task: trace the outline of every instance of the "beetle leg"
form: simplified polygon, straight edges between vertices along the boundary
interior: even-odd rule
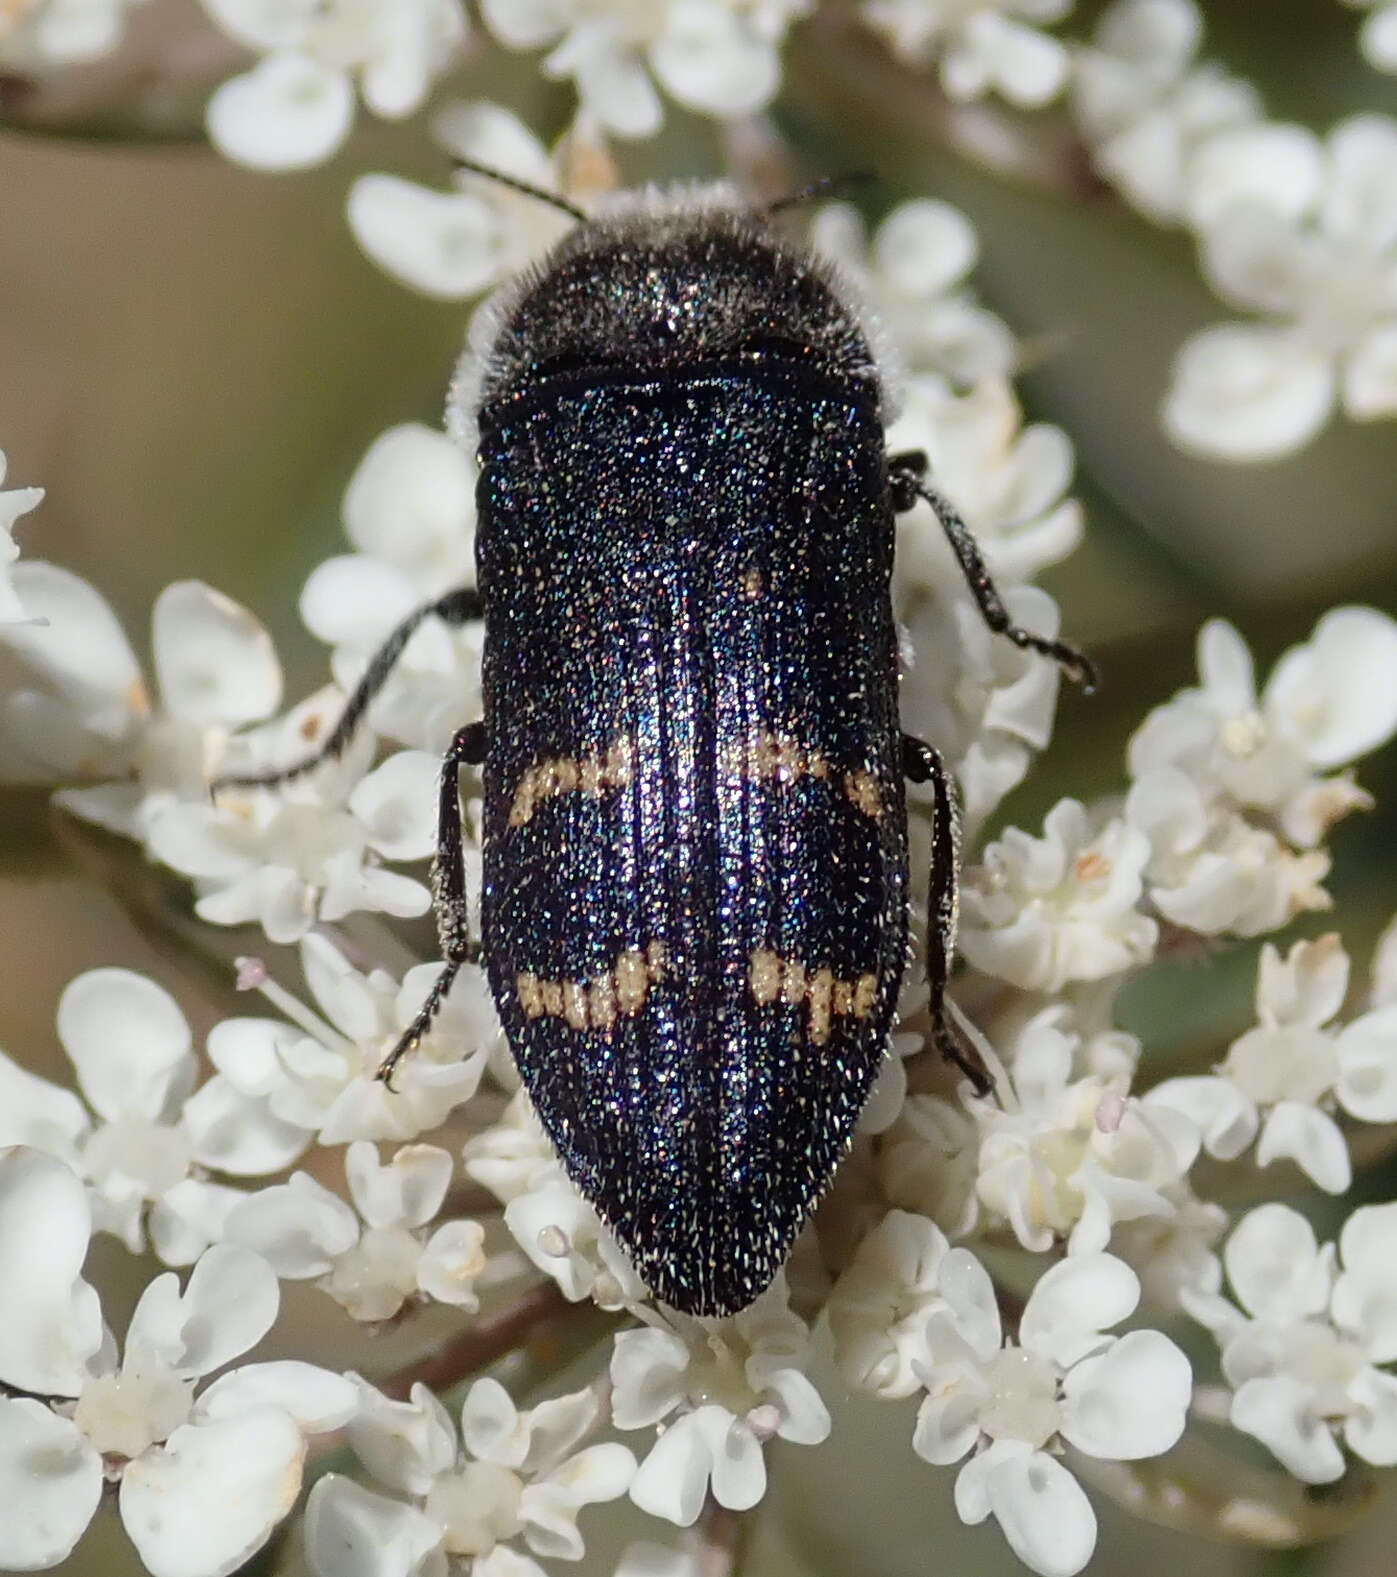
[[[481,617],[484,610],[479,593],[473,588],[459,588],[414,610],[394,630],[375,653],[333,730],[314,753],[290,767],[261,773],[223,775],[212,780],[208,790],[213,797],[226,788],[277,787],[305,775],[328,760],[338,759],[357,732],[370,704],[383,687],[414,632],[430,617],[437,617],[449,626],[459,626]]]
[[[908,734],[902,734],[903,772],[912,783],[931,783],[934,793],[927,935],[927,968],[933,1041],[944,1058],[963,1070],[981,1096],[989,1093],[994,1084],[980,1054],[957,1033],[946,1012],[946,993],[958,930],[961,817],[953,782],[941,754],[927,743]]]
[[[974,536],[949,500],[926,482],[927,458],[920,450],[889,456],[888,462],[893,506],[898,513],[908,510],[919,496],[931,505],[952,549],[984,619],[992,632],[1003,635],[1022,649],[1033,650],[1053,659],[1089,695],[1098,687],[1098,673],[1091,659],[1070,644],[1041,636],[1014,625],[994,585]]]
[[[470,939],[463,830],[458,777],[462,765],[481,765],[485,754],[485,726],[480,720],[458,730],[443,760],[439,786],[437,850],[431,873],[439,938],[444,965],[416,1017],[378,1067],[376,1077],[389,1085],[399,1060],[415,1048],[430,1027],[463,963],[472,959],[476,951]]]

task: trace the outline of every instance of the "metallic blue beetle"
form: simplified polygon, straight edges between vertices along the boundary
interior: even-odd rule
[[[883,1058],[907,956],[909,884],[905,778],[935,785],[928,956],[934,1040],[983,1087],[984,1070],[947,1024],[943,998],[956,934],[957,828],[952,788],[934,750],[899,730],[896,638],[890,600],[895,515],[923,495],[934,505],[990,626],[1091,682],[1090,664],[1071,648],[1012,627],[961,520],[923,481],[925,458],[885,453],[883,381],[859,307],[831,270],[757,212],[712,193],[636,197],[577,226],[490,308],[482,353],[466,357],[452,397],[451,425],[478,448],[478,589],[459,589],[411,616],[377,656],[321,755],[338,753],[420,621],[485,619],[484,718],[460,729],[444,762],[435,886],[445,968],[421,1015],[383,1065],[384,1078],[424,1033],[462,963],[471,958],[457,776],[463,764],[482,768],[485,802],[482,950],[495,1002],[528,1093],[571,1178],[610,1226],[657,1297],[691,1314],[725,1314],[745,1306],[768,1285],[837,1166]]]

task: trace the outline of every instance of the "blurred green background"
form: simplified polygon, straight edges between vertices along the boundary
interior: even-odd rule
[[[342,214],[353,175],[375,168],[444,183],[447,162],[427,146],[421,121],[393,129],[361,117],[353,141],[327,169],[279,178],[233,169],[201,144],[199,97],[229,59],[201,44],[190,6],[158,0],[140,13],[122,61],[54,88],[0,86],[0,435],[12,486],[44,485],[47,499],[17,530],[25,555],[62,562],[101,586],[145,659],[150,603],[169,580],[198,576],[254,608],[278,641],[292,699],[324,680],[324,657],[296,621],[296,597],[309,568],[343,544],[337,512],[344,485],[368,442],[393,422],[438,419],[467,312],[420,299],[381,275],[355,248]],[[1087,545],[1044,579],[1107,676],[1099,697],[1064,696],[1055,743],[1000,816],[1033,828],[1061,793],[1089,796],[1122,787],[1124,743],[1147,709],[1193,677],[1193,632],[1211,614],[1233,618],[1253,645],[1260,673],[1331,604],[1352,599],[1397,611],[1397,426],[1337,424],[1294,459],[1251,469],[1191,461],[1167,446],[1155,416],[1174,350],[1192,330],[1230,315],[1200,282],[1190,241],[1146,224],[1086,178],[1063,119],[985,108],[991,124],[1023,150],[1025,169],[1004,177],[957,152],[931,79],[891,66],[874,39],[848,31],[835,6],[791,34],[786,91],[771,116],[804,175],[871,166],[882,184],[861,198],[871,217],[909,194],[934,193],[962,206],[981,235],[980,295],[1042,352],[1019,383],[1028,419],[1059,422],[1077,446]],[[198,1033],[238,1006],[221,971],[182,952],[176,933],[184,895],[55,816],[41,793],[5,791],[0,799],[0,1046],[28,1066],[62,1077],[52,1015],[62,986],[81,969],[116,962],[147,971],[174,989]],[[1011,1570],[1013,1562],[995,1531],[962,1529],[949,1507],[951,1475],[923,1469],[907,1448],[912,1422],[877,1403],[845,1402],[829,1380],[837,1430],[826,1448],[786,1452],[742,1570],[761,1574]],[[1326,0],[1212,0],[1205,52],[1258,83],[1272,113],[1318,128],[1361,108],[1397,114],[1397,81],[1369,71],[1354,47],[1359,14]],[[1382,1491],[1380,1508],[1335,1542],[1270,1556],[1148,1528],[1105,1505],[1096,1572],[1391,1572],[1397,1491]],[[1397,907],[1397,749],[1360,766],[1380,805],[1335,832],[1334,915],[1311,917],[1294,935],[1340,927],[1362,975],[1374,936]],[[1247,1023],[1256,945],[1236,945],[1164,976],[1127,1003],[1153,1057],[1222,1047]],[[568,95],[536,78],[530,61],[481,48],[438,93],[497,98],[550,137],[567,123]],[[673,110],[661,139],[618,151],[625,179],[709,173],[722,165],[721,133]],[[382,1369],[382,1355],[357,1333],[329,1353],[334,1311],[310,1293],[290,1296],[285,1346],[319,1343],[320,1360]],[[109,1517],[68,1563],[75,1574],[137,1571],[130,1549]],[[98,1283],[121,1278],[122,1254],[105,1242],[96,1249]],[[1392,1197],[1394,1174],[1383,1162],[1360,1185],[1366,1198]],[[597,1534],[582,1572],[610,1572],[616,1546]],[[1081,6],[1066,31],[1083,36],[1100,6]],[[610,1510],[584,1517],[585,1530],[616,1524]],[[166,911],[172,923],[136,923],[142,909]],[[226,932],[226,957],[256,943]],[[260,1564],[285,1565],[295,1552],[275,1547]]]

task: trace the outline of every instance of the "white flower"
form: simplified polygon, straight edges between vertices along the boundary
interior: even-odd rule
[[[315,636],[333,646],[332,671],[341,689],[351,691],[385,638],[411,612],[453,588],[474,582],[474,467],[464,451],[441,432],[418,424],[405,424],[388,430],[375,440],[356,469],[345,494],[341,515],[355,552],[326,559],[311,573],[300,598],[301,619]],[[478,622],[455,629],[429,618],[415,632],[367,715],[372,730],[419,750],[441,755],[462,721],[480,710],[481,627]]]
[[[1184,1304],[1220,1342],[1223,1373],[1234,1389],[1231,1406],[1232,1425],[1260,1440],[1290,1472],[1306,1483],[1328,1483],[1341,1477],[1346,1469],[1339,1439],[1355,1454],[1376,1465],[1397,1465],[1397,1376],[1380,1366],[1397,1361],[1397,1204],[1357,1208],[1345,1223],[1338,1243],[1339,1268],[1333,1243],[1318,1247],[1312,1228],[1299,1214],[1278,1203],[1253,1209],[1236,1227],[1223,1250],[1227,1276],[1241,1309],[1221,1297],[1184,1294]]]
[[[1181,1113],[1151,1109],[1129,1094],[1124,1080],[1072,1076],[1076,1038],[1065,1028],[1067,1009],[1057,1004],[1040,1012],[1020,1031],[1010,1064],[1008,1087],[1001,1081],[996,1098],[967,1097],[966,1104],[979,1129],[976,1190],[982,1209],[982,1222],[1008,1226],[1025,1248],[1044,1253],[1057,1237],[1066,1237],[1069,1254],[1096,1253],[1106,1248],[1116,1223],[1149,1218],[1169,1220],[1176,1214],[1171,1193],[1192,1166],[1200,1143],[1195,1123]]]
[[[936,742],[954,769],[967,826],[973,829],[1025,775],[1033,757],[1050,739],[1060,678],[1056,666],[989,631],[929,505],[922,502],[899,518],[894,603],[906,629],[900,702],[907,729]],[[903,411],[889,433],[890,448],[925,451],[936,487],[948,496],[974,531],[1014,620],[1049,637],[1058,631],[1059,609],[1045,591],[1018,583],[1073,552],[1082,536],[1079,502],[1062,496],[1072,480],[1072,447],[1060,429],[1040,423],[1023,429],[1020,409],[1007,379],[989,376],[960,396],[938,375],[910,379]]]
[[[0,1560],[8,1569],[49,1569],[68,1558],[96,1508],[104,1479],[118,1480],[121,1520],[152,1577],[225,1577],[257,1551],[296,1503],[307,1435],[339,1428],[354,1412],[354,1389],[339,1376],[297,1361],[254,1364],[229,1371],[196,1396],[198,1382],[260,1341],[275,1321],[279,1302],[275,1275],[256,1255],[228,1245],[213,1246],[196,1264],[182,1293],[172,1272],[148,1284],[132,1315],[120,1364],[93,1291],[78,1275],[90,1229],[83,1186],[60,1161],[18,1147],[0,1154],[0,1288],[6,1289],[0,1382],[71,1401],[71,1407],[24,1398],[0,1400],[0,1494],[7,1511],[0,1533]]]
[[[357,1320],[384,1320],[396,1314],[405,1298],[420,1295],[474,1312],[480,1307],[473,1282],[485,1267],[484,1230],[477,1222],[460,1219],[445,1222],[429,1234],[425,1232],[441,1208],[454,1168],[448,1152],[422,1144],[400,1147],[386,1166],[379,1163],[375,1146],[358,1140],[346,1149],[345,1167],[352,1200],[365,1224],[354,1247],[338,1256],[322,1286]]]
[[[220,0],[202,0],[211,20],[236,42],[262,57],[252,69],[223,83],[210,98],[206,117],[210,140],[229,160],[262,170],[300,169],[323,162],[341,147],[353,123],[355,82],[369,110],[385,119],[403,119],[420,108],[435,80],[452,66],[469,28],[460,0]]]
[[[92,61],[112,51],[122,39],[127,12],[144,0],[20,0],[0,14],[0,64],[18,73],[50,73],[67,66]]]
[[[606,129],[622,137],[649,137],[660,128],[663,113],[651,74],[677,103],[701,113],[722,117],[747,116],[759,110],[773,98],[780,83],[780,47],[789,24],[812,9],[811,0],[657,0],[650,6],[629,0],[547,0],[481,0],[483,22],[501,43],[514,50],[552,46],[541,67],[546,77],[573,81],[582,111]]]
[[[1348,5],[1371,9],[1372,13],[1364,22],[1359,35],[1361,49],[1369,64],[1376,70],[1397,74],[1397,4],[1392,0],[1343,0]]]
[[[1270,831],[1256,826],[1215,794],[1210,797],[1195,779],[1172,767],[1145,771],[1131,788],[1125,804],[1125,819],[1148,838],[1151,850],[1147,873],[1149,898],[1155,909],[1173,924],[1202,935],[1230,934],[1248,937],[1275,931],[1303,912],[1328,908],[1332,902],[1322,883],[1330,868],[1329,856],[1322,850],[1293,851]],[[1339,814],[1346,794],[1329,801]],[[1349,789],[1347,778],[1328,780]]]
[[[349,225],[361,247],[381,268],[415,290],[438,299],[457,300],[477,295],[503,282],[543,254],[574,221],[539,198],[520,193],[463,169],[454,174],[452,190],[442,192],[381,172],[358,177],[351,188],[348,204]],[[588,149],[576,128],[551,155],[516,114],[489,101],[455,102],[446,105],[431,118],[433,142],[449,155],[480,164],[569,199],[586,194],[586,185],[576,177],[590,163],[608,165],[602,149]],[[472,571],[451,584],[473,577],[473,553],[462,560]],[[468,504],[460,519],[469,520],[473,507]]]
[[[1146,1301],[1163,1309],[1180,1308],[1183,1289],[1215,1293],[1222,1284],[1222,1265],[1214,1249],[1227,1227],[1227,1214],[1219,1205],[1196,1197],[1186,1180],[1162,1189],[1170,1208],[1168,1215],[1148,1215],[1115,1224],[1111,1237],[1111,1250],[1137,1272]]]
[[[464,1147],[464,1168],[468,1175],[488,1189],[505,1205],[526,1192],[557,1165],[558,1157],[525,1091],[521,1087],[514,1094],[498,1121],[470,1139]]]
[[[1201,683],[1152,711],[1130,741],[1128,760],[1134,783],[1126,803],[1126,820],[1150,839],[1151,855],[1146,874],[1155,907],[1174,923],[1204,934],[1254,935],[1276,928],[1304,910],[1329,906],[1322,882],[1329,869],[1328,856],[1315,848],[1335,822],[1372,802],[1347,773],[1333,771],[1378,747],[1397,730],[1397,695],[1386,676],[1397,676],[1397,623],[1374,609],[1344,606],[1323,616],[1309,641],[1282,656],[1258,699],[1251,656],[1238,632],[1223,620],[1209,621],[1200,632],[1197,651]],[[1302,851],[1295,854],[1275,833]]]
[[[505,1224],[530,1262],[557,1282],[565,1297],[573,1303],[589,1296],[602,1308],[613,1309],[633,1306],[646,1296],[646,1289],[618,1242],[554,1157],[552,1163],[530,1174],[527,1187],[508,1201],[504,1214]]]
[[[410,916],[430,907],[424,884],[380,867],[380,859],[422,859],[435,848],[436,757],[405,751],[364,776],[375,749],[374,734],[365,728],[341,760],[274,791],[228,791],[210,804],[207,784],[216,773],[272,769],[301,761],[337,720],[345,698],[333,690],[312,697],[270,726],[231,738],[232,729],[268,716],[280,699],[282,673],[266,632],[243,608],[198,582],[178,582],[162,592],[154,607],[152,644],[163,705],[155,712],[129,644],[103,598],[76,575],[33,561],[15,570],[31,625],[0,627],[0,641],[17,653],[25,670],[0,713],[0,759],[6,776],[28,782],[80,777],[116,780],[61,792],[58,802],[76,814],[143,843],[149,853],[197,882],[199,917],[221,925],[257,920],[273,941],[295,941],[318,919],[336,919],[362,908]]]
[[[197,1071],[190,1030],[178,1005],[163,989],[145,977],[124,969],[106,968],[82,973],[66,987],[58,1007],[58,1034],[95,1121],[72,1094],[24,1071],[0,1053],[0,1090],[4,1096],[0,1143],[24,1143],[47,1149],[67,1162],[87,1183],[96,1229],[119,1236],[133,1253],[144,1249],[147,1208],[158,1210],[166,1195],[187,1179],[196,1164],[239,1176],[276,1171],[293,1162],[309,1143],[306,1133],[277,1119],[257,1096],[234,1091],[215,1078],[191,1095]]]
[[[1059,991],[1069,981],[1102,979],[1150,960],[1157,937],[1157,923],[1136,909],[1143,892],[1142,873],[1150,852],[1146,837],[1117,818],[1095,827],[1081,803],[1063,799],[1046,817],[1042,840],[1011,827],[984,851],[981,864],[967,871],[962,889],[961,952],[975,967],[1027,990]]]
[[[154,705],[137,661],[112,609],[93,587],[68,571],[41,561],[26,561],[14,570],[15,585],[34,624],[0,628],[0,639],[23,664],[23,675],[5,698],[0,730],[0,769],[10,781],[108,780],[96,787],[66,791],[59,800],[72,812],[128,837],[144,838],[150,816],[173,797],[206,800],[208,775],[225,755],[231,731],[267,717],[280,702],[282,683],[280,665],[266,631],[244,608],[198,581],[168,585],[156,600],[152,615],[151,643],[161,703]]]
[[[963,282],[976,263],[979,243],[968,219],[954,207],[936,200],[920,199],[902,203],[883,219],[869,244],[861,216],[852,204],[840,202],[822,206],[809,229],[811,246],[837,264],[841,272],[853,282],[895,347],[895,356],[913,372],[935,371],[958,385],[976,384],[981,378],[1002,378],[1012,371],[1016,357],[1015,337],[1003,321],[977,303]]]
[[[1278,208],[1269,201],[1228,200],[1202,228],[1202,262],[1210,283],[1222,299],[1265,316],[1263,323],[1230,323],[1205,330],[1183,346],[1162,411],[1166,431],[1176,444],[1194,454],[1235,461],[1266,460],[1296,451],[1315,436],[1340,403],[1353,420],[1369,421],[1397,414],[1397,119],[1365,114],[1339,123],[1316,158],[1320,172],[1313,195],[1297,209]],[[1238,131],[1215,137],[1212,148],[1228,137],[1243,139],[1258,134]]]
[[[1130,203],[1158,223],[1177,223],[1190,208],[1197,150],[1217,131],[1255,121],[1263,113],[1259,95],[1250,84],[1229,75],[1215,64],[1192,66],[1202,32],[1202,18],[1193,0],[1118,0],[1102,14],[1094,33],[1094,47],[1079,47],[1073,58],[1073,109],[1091,146],[1094,166]]]
[[[632,1308],[647,1297],[647,1290],[623,1249],[592,1206],[569,1179],[524,1090],[519,1089],[498,1122],[472,1138],[464,1148],[465,1172],[493,1192],[505,1205],[504,1222],[529,1261],[554,1280],[570,1303],[589,1297],[603,1309]]]
[[[887,1399],[912,1395],[920,1386],[916,1365],[929,1365],[932,1356],[927,1340],[929,1313],[945,1304],[939,1290],[938,1271],[949,1246],[943,1233],[926,1217],[894,1209],[865,1237],[831,1292],[826,1306],[838,1370],[850,1384]]]
[[[928,1394],[919,1411],[912,1448],[934,1465],[949,1465],[973,1453],[956,1478],[955,1501],[962,1520],[973,1525],[993,1514],[1018,1558],[1044,1577],[1070,1577],[1087,1563],[1095,1544],[1097,1522],[1077,1480],[1048,1450],[1061,1441],[1091,1457],[1134,1461],[1167,1451],[1183,1432],[1192,1383],[1188,1359],[1157,1330],[1136,1330],[1117,1338],[1104,1332],[1134,1312],[1140,1284],[1128,1266],[1104,1253],[1073,1258],[1052,1267],[1037,1281],[1018,1325],[1019,1346],[1004,1343],[993,1284],[981,1263],[966,1249],[949,1250],[938,1275],[946,1307],[932,1314],[928,1340],[935,1356],[922,1375]]]
[[[10,567],[19,556],[19,548],[12,535],[16,521],[37,506],[44,496],[44,489],[32,488],[0,489],[0,625],[24,621],[28,616],[11,579]],[[4,451],[0,449],[0,485],[5,481],[7,463]]]
[[[974,1230],[980,1213],[975,1186],[978,1173],[978,1128],[961,1106],[920,1092],[908,1095],[895,1122],[878,1140],[875,1166],[878,1182],[889,1204],[927,1216],[951,1238],[960,1238]]]
[[[1024,779],[1036,753],[1047,745],[1052,735],[1060,678],[1056,665],[992,633],[966,587],[951,582],[942,599],[919,597],[904,615],[903,668],[900,703],[903,726],[920,737],[934,739],[947,758],[958,786],[965,825],[971,836],[1007,793]],[[1057,635],[1060,615],[1055,601],[1039,587],[1007,586],[1002,598],[1014,621],[1049,637]],[[910,797],[924,800],[927,791],[914,788]]]
[[[1270,944],[1262,949],[1256,991],[1257,1026],[1234,1042],[1216,1075],[1165,1080],[1145,1097],[1151,1108],[1165,1106],[1186,1114],[1199,1124],[1208,1153],[1226,1161],[1239,1157],[1261,1130],[1255,1158],[1262,1167],[1278,1159],[1291,1159],[1321,1188],[1334,1195],[1347,1191],[1353,1177],[1347,1142],[1330,1112],[1336,1104],[1351,1116],[1369,1122],[1397,1122],[1397,1007],[1380,1007],[1338,1030],[1331,1023],[1340,1011],[1348,986],[1349,962],[1336,933],[1315,941],[1295,943],[1284,961]]]
[[[652,1315],[644,1328],[619,1332],[615,1338],[611,1363],[614,1423],[621,1429],[649,1428],[669,1420],[635,1475],[630,1496],[641,1509],[686,1528],[696,1520],[708,1494],[729,1510],[746,1510],[763,1499],[767,1478],[762,1443],[773,1436],[800,1444],[817,1444],[828,1436],[831,1418],[805,1371],[811,1343],[807,1326],[789,1309],[784,1276],[780,1277],[747,1309],[725,1320],[696,1319],[674,1312]]]
[[[193,880],[199,895],[194,909],[200,918],[217,925],[259,924],[271,942],[288,943],[304,937],[318,921],[334,921],[359,911],[416,916],[430,908],[430,894],[421,881],[383,868],[381,860],[423,860],[435,850],[439,759],[423,751],[401,751],[365,773],[376,746],[372,731],[364,727],[340,760],[323,763],[315,772],[269,788],[226,787],[211,804],[206,790],[198,800],[169,797],[152,804],[145,815],[147,843],[155,857]],[[333,687],[303,702],[274,726],[238,738],[243,755],[235,770],[272,770],[297,763],[311,753],[344,711],[343,693]]]
[[[230,1211],[223,1227],[225,1239],[257,1251],[283,1279],[313,1279],[356,1319],[369,1322],[391,1319],[408,1299],[428,1298],[474,1312],[479,1306],[473,1282],[486,1266],[480,1224],[459,1218],[429,1229],[445,1198],[454,1167],[449,1153],[437,1147],[419,1144],[401,1147],[387,1165],[380,1164],[375,1145],[357,1140],[346,1149],[345,1168],[354,1209],[304,1173],[294,1173],[289,1182],[248,1195]]]
[[[987,374],[966,392],[956,393],[940,375],[921,375],[908,381],[900,414],[888,433],[890,451],[920,450],[928,456],[933,484],[959,509],[999,582],[1025,582],[1075,552],[1083,537],[1082,509],[1078,500],[1064,496],[1073,481],[1074,457],[1071,442],[1061,428],[1041,422],[1024,428],[1021,409],[1008,377]],[[922,501],[900,517],[897,563],[899,581],[934,587],[939,594],[963,586],[963,574],[929,505]]]
[[[362,974],[325,937],[312,932],[300,942],[302,972],[323,1020],[269,978],[258,960],[243,960],[246,986],[260,989],[291,1021],[249,1018],[224,1021],[209,1035],[209,1054],[220,1074],[246,1095],[263,1098],[278,1119],[316,1133],[322,1145],[358,1140],[408,1140],[437,1127],[476,1092],[493,1047],[503,1038],[482,968],[472,964],[462,967],[431,1028],[396,1072],[392,1088],[375,1076],[382,1061],[414,1019],[439,972],[439,964],[422,964],[408,971],[400,985],[381,969]]]
[[[414,1385],[409,1402],[392,1401],[355,1376],[360,1406],[348,1429],[349,1443],[367,1471],[405,1500],[377,1495],[334,1473],[318,1481],[308,1500],[305,1527],[308,1564],[319,1577],[342,1577],[346,1549],[355,1552],[354,1570],[366,1577],[398,1577],[407,1572],[445,1573],[448,1556],[455,1570],[479,1577],[542,1577],[542,1569],[508,1541],[521,1538],[534,1555],[577,1561],[586,1553],[576,1516],[584,1505],[617,1499],[625,1493],[636,1467],[631,1451],[616,1443],[573,1449],[603,1418],[596,1388],[549,1400],[520,1415],[503,1386],[493,1379],[477,1380],[468,1393],[461,1412],[460,1446],[448,1413],[425,1386]]]
[[[1035,108],[1055,98],[1067,79],[1069,60],[1065,46],[1026,23],[1054,23],[1071,10],[1071,0],[863,0],[859,11],[865,22],[886,37],[895,54],[915,65],[939,60],[940,86],[954,100],[977,99],[993,88],[1015,104]]]
[[[1397,732],[1397,622],[1375,609],[1349,605],[1329,611],[1319,620],[1308,643],[1290,648],[1278,661],[1258,699],[1252,658],[1241,635],[1227,621],[1212,619],[1201,628],[1197,648],[1200,687],[1179,692],[1171,701],[1151,712],[1129,743],[1128,760],[1132,778],[1168,766],[1184,771],[1209,793],[1222,792],[1231,806],[1270,813],[1293,844],[1313,848],[1336,819],[1368,800],[1343,778],[1320,776],[1375,750]]]

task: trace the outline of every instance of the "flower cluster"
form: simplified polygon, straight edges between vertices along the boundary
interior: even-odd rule
[[[1068,79],[1069,59],[1066,47],[1035,25],[1056,23],[1070,12],[1072,0],[931,0],[861,0],[860,13],[867,25],[885,37],[895,54],[915,66],[937,62],[941,88],[953,100],[973,100],[993,90],[1019,106],[1038,107],[1055,98]]]
[[[1397,1466],[1397,1377],[1389,1367],[1397,1358],[1397,1205],[1361,1206],[1348,1217],[1337,1244],[1318,1245],[1310,1223],[1284,1204],[1265,1204],[1249,1212],[1236,1226],[1223,1249],[1228,1281],[1241,1308],[1219,1295],[1187,1295],[1187,1307],[1219,1342],[1223,1373],[1231,1389],[1229,1412],[1232,1425],[1260,1441],[1296,1477],[1306,1484],[1331,1483],[1346,1471],[1343,1447],[1376,1466]]]
[[[1183,449],[1212,458],[1255,462],[1291,453],[1314,437],[1339,406],[1352,420],[1371,421],[1397,414],[1397,121],[1380,114],[1352,115],[1322,139],[1301,126],[1267,120],[1257,91],[1214,64],[1194,65],[1203,19],[1194,0],[1118,0],[1101,16],[1093,44],[1077,52],[1073,104],[1097,168],[1133,205],[1159,224],[1185,223],[1197,236],[1204,276],[1221,299],[1262,319],[1224,324],[1196,334],[1180,351],[1162,413],[1166,432]],[[1371,59],[1381,57],[1397,8],[1374,14],[1363,37]]]
[[[1257,935],[1274,930],[1300,912],[1329,906],[1321,884],[1330,864],[1320,845],[1335,822],[1372,802],[1342,768],[1386,742],[1397,729],[1397,698],[1381,687],[1353,686],[1354,671],[1387,672],[1397,660],[1397,623],[1375,609],[1353,607],[1334,610],[1320,620],[1310,641],[1283,654],[1258,699],[1251,656],[1237,631],[1220,619],[1205,625],[1198,638],[1199,684],[1151,713],[1130,741],[1128,757],[1132,781],[1124,818],[1149,840],[1145,874],[1154,908],[1171,923],[1202,934]]]

